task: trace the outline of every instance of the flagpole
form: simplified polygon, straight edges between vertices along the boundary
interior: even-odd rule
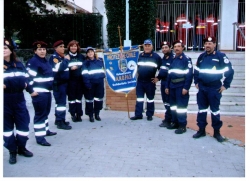
[[[122,59],[122,55],[123,49],[121,38],[120,30],[120,26],[118,24],[118,29],[120,44],[120,59]],[[128,116],[130,119],[129,109],[128,98],[128,94],[125,94],[125,95],[127,102],[127,106]]]

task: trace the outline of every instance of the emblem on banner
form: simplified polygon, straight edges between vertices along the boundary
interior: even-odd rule
[[[127,71],[127,60],[125,59],[120,59],[119,62],[119,69],[122,71],[120,72],[124,72],[123,73]]]
[[[112,53],[108,52],[104,54],[104,61],[106,73],[106,79],[109,86],[113,91],[118,92],[128,93],[136,87],[136,80],[137,66],[137,62],[139,55],[139,49],[135,50],[122,51],[122,53],[118,51],[112,50]]]

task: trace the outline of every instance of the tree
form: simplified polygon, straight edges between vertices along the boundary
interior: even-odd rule
[[[150,38],[154,41],[155,33],[155,27],[157,8],[156,4],[157,0],[129,0],[129,15],[130,21],[129,19],[130,38],[133,45],[144,43],[143,42],[145,39]],[[105,0],[105,4],[106,12],[108,20],[107,28],[108,34],[108,43],[109,47],[119,47],[119,40],[118,31],[117,27],[120,26],[122,41],[125,37],[125,21],[126,11],[125,13],[126,5],[126,0]]]
[[[122,41],[125,37],[125,11],[126,7],[125,0],[105,0],[105,4],[106,12],[108,20],[107,28],[108,36],[108,43],[109,47],[119,47],[120,45],[120,41],[118,30],[118,25],[120,28],[121,39]]]
[[[30,26],[32,23],[32,16],[38,14],[37,12],[39,12],[39,14],[54,14],[55,12],[46,9],[46,4],[54,5],[56,7],[60,7],[65,5],[65,2],[60,0],[21,0],[15,1],[9,0],[5,0],[4,3],[4,25],[5,37],[10,39],[14,32],[18,32],[19,31],[25,26]]]

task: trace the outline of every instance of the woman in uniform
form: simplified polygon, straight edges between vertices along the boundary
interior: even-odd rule
[[[32,157],[34,153],[32,153],[26,149],[26,144],[28,139],[30,118],[26,105],[26,100],[25,100],[23,91],[28,85],[28,78],[27,80],[28,75],[24,66],[21,62],[17,60],[13,47],[9,41],[5,39],[4,42],[4,57],[3,55],[4,61],[4,86],[3,84],[4,92],[4,115],[3,132],[4,146],[8,149],[10,154],[9,163],[14,164],[17,162],[16,157],[17,153],[26,157]],[[14,131],[14,127],[16,127],[15,134]]]

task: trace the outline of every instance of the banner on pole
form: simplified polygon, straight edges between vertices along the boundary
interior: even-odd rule
[[[134,49],[132,49],[124,47],[124,49],[122,52],[118,49],[108,49],[109,52],[104,52],[104,61],[105,67],[106,77],[108,84],[113,91],[118,92],[122,92],[127,94],[136,87],[136,83],[137,77],[136,78],[137,68],[137,62],[139,55],[139,50],[138,48]]]

